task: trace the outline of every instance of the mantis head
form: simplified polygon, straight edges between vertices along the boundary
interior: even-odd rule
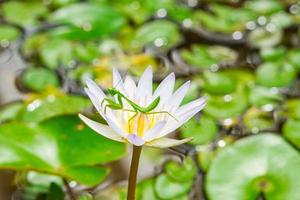
[[[111,96],[113,96],[119,93],[120,93],[118,89],[114,88],[108,88],[107,91]]]

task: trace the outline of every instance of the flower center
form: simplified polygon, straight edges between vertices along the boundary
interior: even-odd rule
[[[135,134],[141,137],[143,136],[146,131],[152,128],[155,124],[156,120],[154,115],[150,114],[147,114],[139,113],[133,118],[131,117],[134,115],[127,115],[126,120],[125,127],[125,131],[129,134]]]

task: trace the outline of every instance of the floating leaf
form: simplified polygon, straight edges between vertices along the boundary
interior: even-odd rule
[[[15,1],[11,1],[3,3],[2,8],[2,12],[5,19],[10,22],[13,23],[26,26],[30,26],[37,25],[38,21],[38,19],[45,16],[48,12],[47,8],[42,4],[44,2],[40,1],[29,2]]]
[[[184,60],[188,64],[194,66],[194,67],[203,68],[215,67],[216,65],[223,64],[230,64],[235,62],[237,58],[237,53],[231,49],[226,47],[220,46],[197,45],[192,45],[192,46],[191,50],[183,49],[180,52],[180,54]]]
[[[0,25],[0,44],[6,41],[8,42],[16,40],[19,36],[20,34],[19,30],[11,26],[5,25]]]
[[[50,33],[56,36],[61,36],[72,39],[94,39],[109,35],[119,31],[125,23],[125,20],[123,16],[112,8],[107,6],[100,6],[95,4],[81,3],[77,3],[62,8],[55,11],[50,17],[50,21],[56,23],[60,24],[64,24],[64,26],[58,27]]]
[[[248,104],[247,96],[248,94],[247,88],[243,86],[239,86],[237,90],[233,93],[224,95],[206,95],[208,98],[206,107],[204,108],[204,112],[208,115],[213,117],[217,119],[223,119],[227,118],[236,117],[239,115],[247,108]]]
[[[0,110],[0,123],[11,120],[15,119],[18,115],[19,112],[24,108],[24,104],[20,102],[14,102],[16,103],[12,103],[2,106],[2,108]]]
[[[57,68],[60,64],[67,65],[74,59],[73,56],[73,47],[71,42],[66,40],[60,39],[54,38],[56,39],[51,39],[44,44],[42,46],[40,52],[40,56],[45,65],[53,69]]]
[[[170,179],[167,175],[163,174],[162,174],[158,176],[155,181],[155,186],[154,186],[157,196],[162,199],[171,199],[185,195],[190,189],[192,185],[192,181],[184,182],[175,182]]]
[[[300,119],[300,100],[298,99],[290,99],[286,101],[283,106],[283,109],[285,113],[285,116],[286,114],[288,118],[289,117],[296,119]]]
[[[274,126],[274,121],[272,113],[263,111],[256,108],[251,108],[247,110],[243,117],[243,121],[245,126],[248,130],[253,132],[256,133],[260,130],[264,130],[270,128]]]
[[[0,159],[0,168],[19,170],[32,170],[61,176],[66,178],[75,180],[83,184],[91,186],[100,182],[104,179],[108,172],[106,168],[94,166],[118,159],[123,156],[125,150],[123,144],[114,142],[96,134],[82,123],[77,116],[61,116],[43,122],[39,124],[29,124],[18,122],[7,123],[0,126],[0,154],[2,155]]]
[[[249,9],[258,14],[265,15],[267,15],[278,12],[282,10],[284,10],[284,8],[280,1],[268,0],[262,0],[264,1],[259,0],[256,0],[252,1],[247,1],[245,7]]]
[[[286,51],[287,51],[285,47],[279,47],[275,48],[262,48],[260,52],[260,54],[263,60],[268,61],[276,61],[282,59],[286,53]]]
[[[267,62],[259,66],[259,67],[256,72],[257,82],[259,84],[263,86],[270,87],[284,87],[289,86],[296,77],[296,71],[293,66],[288,63],[280,63],[282,62],[275,63],[271,62]]]
[[[298,70],[300,70],[300,64],[299,60],[300,54],[300,48],[296,48],[298,49],[292,49],[288,51],[287,60],[290,63]]]
[[[275,30],[269,31],[262,27],[261,28],[257,28],[251,32],[250,31],[249,37],[249,41],[252,46],[260,48],[269,48],[274,46],[280,43],[282,39],[283,35],[283,33],[281,29],[275,27]]]
[[[192,159],[187,157],[181,165],[174,161],[172,161],[168,162],[165,166],[165,172],[169,178],[178,182],[183,182],[192,181],[194,178],[196,174],[196,168],[194,163]]]
[[[275,105],[279,103],[279,102],[283,100],[283,97],[279,90],[265,87],[261,86],[253,86],[250,91],[249,98],[251,104],[255,106],[261,106],[269,104],[274,106]]]
[[[50,95],[44,99],[37,99],[27,105],[24,111],[20,114],[20,118],[22,121],[29,122],[39,122],[52,117],[60,115],[73,114],[75,114],[84,110],[85,109],[89,108],[91,105],[89,100],[85,98],[78,96],[74,96],[70,95],[66,96],[62,95],[63,96],[54,96]]]
[[[189,137],[193,137],[193,139],[190,143],[194,145],[197,145],[206,143],[210,141],[216,136],[218,129],[217,122],[212,118],[206,115],[202,115],[200,119],[201,120],[193,119],[189,120],[185,125],[186,126],[181,128],[181,134],[183,138]]]
[[[286,138],[293,144],[299,148],[300,148],[300,120],[290,119],[288,119],[285,123],[283,127],[283,133]]]
[[[58,87],[59,85],[59,81],[57,76],[53,71],[43,68],[28,68],[23,72],[22,77],[22,82],[26,88],[31,89],[29,90],[38,91],[36,92],[42,91],[50,87]]]
[[[268,134],[262,134],[243,139],[238,141],[233,145],[226,148],[216,156],[209,169],[206,181],[206,189],[209,199],[214,200],[240,200],[242,199],[253,200],[257,199],[260,193],[263,192],[266,199],[279,200],[288,199],[299,200],[300,174],[298,173],[300,166],[300,157],[298,152],[279,136]]]
[[[207,12],[199,10],[195,12],[194,11],[193,21],[195,25],[196,26],[200,26],[215,32],[222,32],[231,33],[237,31],[244,31],[246,26],[246,22],[253,20],[255,17],[254,13],[248,10],[241,8],[238,9],[216,4],[212,4],[210,7],[212,13]]]
[[[221,72],[215,73],[207,71],[205,71],[204,74],[204,82],[203,89],[212,94],[225,94],[232,93],[236,88],[236,84],[234,80],[231,77],[227,76]]]
[[[140,48],[144,46],[147,46],[167,49],[179,43],[182,39],[182,38],[176,25],[171,22],[164,20],[158,20],[148,23],[147,23],[139,28],[136,32],[135,38],[132,45],[138,48]]]

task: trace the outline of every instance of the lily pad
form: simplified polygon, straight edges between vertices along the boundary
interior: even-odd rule
[[[39,18],[44,17],[48,14],[48,12],[47,8],[43,3],[42,1],[34,1],[28,2],[20,1],[16,1],[12,0],[14,1],[10,1],[3,3],[2,8],[2,12],[5,19],[10,22],[13,23],[26,26],[30,26],[37,25],[38,21]]]
[[[154,186],[157,196],[162,199],[174,199],[174,198],[183,196],[188,193],[192,185],[192,181],[182,182],[176,182],[171,180],[167,175],[163,174],[162,174],[158,176],[155,181],[155,186]]]
[[[263,27],[257,28],[251,32],[250,31],[249,37],[249,41],[252,46],[259,48],[268,48],[273,47],[281,42],[283,35],[283,31],[275,26],[275,29],[271,31],[265,30],[267,29]]]
[[[176,44],[178,44],[182,39],[177,26],[171,22],[164,20],[159,20],[148,23],[147,23],[139,28],[137,29],[135,37],[133,41],[132,40],[132,45],[137,48],[140,48],[144,46],[154,47],[159,48],[168,49]]]
[[[50,21],[54,23],[62,24],[65,26],[58,27],[50,33],[56,36],[60,36],[72,39],[94,39],[109,35],[119,31],[125,23],[125,18],[118,12],[112,8],[107,6],[88,3],[78,3],[69,5],[55,11],[49,18]]]
[[[247,108],[248,104],[248,92],[247,88],[241,85],[240,85],[237,90],[233,93],[228,94],[224,95],[211,95],[207,94],[206,96],[208,97],[206,106],[204,109],[204,113],[216,119],[222,119],[236,117],[241,114]]]
[[[248,130],[253,132],[256,133],[260,130],[264,130],[270,128],[274,126],[274,121],[273,116],[271,112],[266,112],[259,109],[253,107],[253,108],[248,109],[246,113],[245,113],[243,117],[243,121],[245,126]]]
[[[300,70],[300,64],[299,60],[300,56],[300,48],[296,48],[298,49],[292,49],[288,51],[287,60],[289,62],[298,70]]]
[[[282,59],[286,53],[286,48],[282,47],[278,47],[276,48],[265,48],[261,49],[260,54],[263,60],[268,61],[276,61]]]
[[[42,45],[39,53],[42,60],[46,66],[52,69],[53,69],[57,68],[60,64],[67,65],[74,59],[74,51],[72,43],[69,41],[62,39],[54,38],[56,39],[49,39],[46,43]]]
[[[207,71],[205,71],[204,74],[204,84],[203,86],[204,90],[212,94],[225,94],[232,93],[236,88],[236,84],[234,80],[231,77],[227,76],[221,72],[215,73]]]
[[[263,86],[270,87],[284,87],[289,86],[296,77],[297,73],[293,66],[288,63],[277,62],[275,63],[271,62],[267,62],[259,66],[259,67],[256,72],[257,82],[259,84]]]
[[[24,104],[21,102],[16,102],[12,103],[5,105],[0,108],[0,123],[11,120],[15,119],[18,115],[19,112],[24,108]]]
[[[87,127],[79,120],[77,116],[63,116],[47,120],[39,124],[29,124],[18,122],[7,123],[0,126],[0,150],[1,154],[0,163],[0,168],[19,170],[32,170],[61,176],[66,178],[75,180],[86,185],[92,186],[102,181],[108,173],[108,169],[101,167],[96,167],[95,165],[101,164],[113,161],[122,157],[125,152],[124,145],[114,142],[96,134],[91,129]]]
[[[254,13],[252,11],[241,8],[238,9],[216,4],[211,4],[210,8],[212,12],[207,12],[199,10],[199,11],[194,12],[193,21],[195,25],[196,26],[200,26],[205,28],[211,31],[216,32],[231,33],[237,31],[244,31],[246,27],[246,22],[253,20],[255,17]]]
[[[0,46],[1,44],[1,43],[6,41],[8,42],[16,40],[19,36],[20,34],[19,30],[13,27],[6,25],[0,25]]]
[[[165,171],[169,178],[178,182],[184,182],[191,181],[193,180],[195,175],[196,175],[196,168],[194,163],[192,159],[187,157],[181,165],[174,161],[172,161],[168,162],[165,166]]]
[[[239,140],[234,144],[226,148],[216,156],[209,169],[206,181],[206,189],[209,199],[214,200],[256,200],[261,192],[264,193],[265,199],[270,200],[279,200],[288,199],[299,200],[300,174],[298,173],[300,166],[300,154],[284,140],[280,137],[272,134],[262,134]]]
[[[197,145],[206,143],[210,141],[216,136],[218,129],[217,123],[213,118],[206,115],[202,115],[200,119],[201,120],[193,119],[189,120],[185,125],[186,126],[181,128],[181,134],[183,138],[189,137],[193,137],[193,140],[189,142],[194,145]]]
[[[230,64],[235,62],[237,58],[237,53],[233,50],[229,48],[221,46],[196,45],[192,45],[191,50],[183,49],[180,52],[180,54],[184,60],[188,64],[198,68],[208,68],[216,66],[214,65],[225,64]]]
[[[273,13],[279,12],[280,11],[285,9],[280,1],[270,0],[254,0],[252,1],[247,1],[245,6],[246,8],[251,10],[256,13],[262,15],[269,15]]]
[[[289,117],[296,119],[299,119],[300,121],[300,100],[298,99],[290,99],[286,101],[283,106],[283,109],[286,116]]]
[[[288,119],[285,123],[283,127],[283,133],[286,138],[293,144],[299,148],[300,148],[300,120],[290,119]]]
[[[22,82],[26,88],[31,89],[29,90],[38,91],[36,92],[42,91],[50,87],[58,87],[59,85],[59,81],[57,76],[53,71],[43,68],[29,68],[25,70],[22,75]]]
[[[19,116],[20,120],[27,122],[39,122],[52,117],[62,115],[71,114],[75,114],[84,110],[88,108],[92,105],[88,99],[78,96],[70,95],[66,96],[64,95],[60,96],[56,96],[50,95],[43,99],[37,99],[32,102],[28,104]]]
[[[250,91],[249,98],[251,104],[255,106],[261,106],[269,104],[274,106],[275,105],[276,105],[283,100],[283,95],[278,91],[280,90],[265,87],[261,86],[253,86]]]

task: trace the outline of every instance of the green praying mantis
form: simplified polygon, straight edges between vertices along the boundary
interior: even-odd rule
[[[122,110],[135,113],[129,120],[129,125],[131,121],[132,120],[140,113],[148,115],[151,114],[167,114],[173,118],[174,120],[178,121],[175,117],[168,112],[166,111],[156,111],[158,112],[153,111],[158,105],[160,101],[160,97],[155,98],[148,106],[144,107],[140,106],[131,100],[122,93],[117,89],[113,87],[112,88],[108,88],[107,91],[110,95],[114,97],[115,96],[117,97],[115,101],[109,98],[104,98],[102,102],[101,101],[101,106],[103,106],[104,102],[108,102],[107,103],[104,108],[104,113],[106,113],[106,109],[109,108],[113,110]],[[122,99],[124,99],[132,108],[132,110],[128,109],[125,109],[123,103]]]

